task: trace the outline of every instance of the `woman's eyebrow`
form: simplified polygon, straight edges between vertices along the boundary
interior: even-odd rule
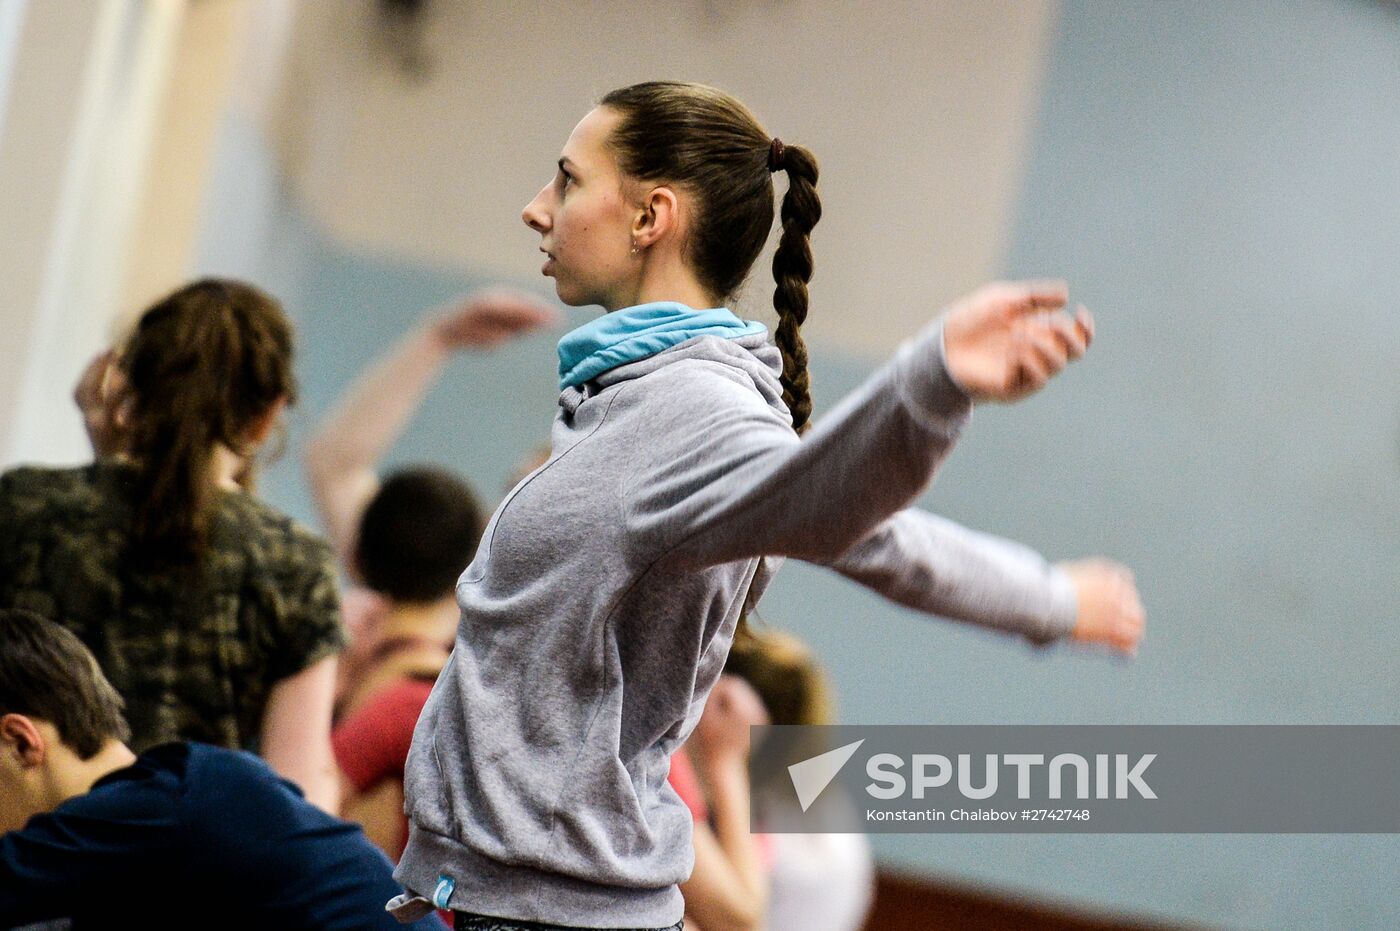
[[[558,163],[557,163],[561,171],[567,171],[576,170],[576,165],[566,156],[559,158]]]

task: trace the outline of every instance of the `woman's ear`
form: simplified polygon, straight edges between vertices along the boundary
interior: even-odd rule
[[[633,224],[632,238],[637,248],[646,248],[664,239],[677,237],[680,226],[680,201],[674,189],[665,185],[652,188],[645,196]]]

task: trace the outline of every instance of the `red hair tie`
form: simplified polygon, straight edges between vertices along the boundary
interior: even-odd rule
[[[770,172],[775,172],[786,169],[785,154],[786,148],[783,142],[779,138],[774,137],[771,142],[768,159],[768,165]]]

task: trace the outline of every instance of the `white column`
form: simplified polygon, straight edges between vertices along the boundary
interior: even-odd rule
[[[49,0],[28,6],[10,86],[10,105],[0,142],[0,212],[10,226],[0,256],[0,298],[6,335],[0,354],[0,461],[81,462],[89,456],[81,425],[68,395],[86,360],[111,338],[132,243],[130,239],[144,188],[151,144],[186,0]]]
[[[175,48],[169,88],[151,146],[146,195],[142,200],[129,237],[134,244],[121,290],[120,312],[125,319],[186,281],[194,264],[218,135],[227,116],[236,72],[243,84],[262,78],[262,73],[252,74],[240,67],[240,59],[249,55],[249,45],[261,47],[265,42],[262,31],[249,36],[250,20],[262,14],[268,3],[239,0],[235,2],[197,2],[188,6]],[[219,225],[219,218],[211,218],[211,225]]]
[[[4,129],[4,118],[7,108],[10,77],[13,71],[14,60],[17,53],[27,4],[27,0],[0,0],[0,134]]]

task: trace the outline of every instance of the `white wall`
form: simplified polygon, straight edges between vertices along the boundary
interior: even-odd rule
[[[6,219],[6,237],[0,248],[0,313],[6,338],[0,343],[0,462],[78,463],[91,456],[70,393],[87,360],[119,334],[124,319],[188,277],[204,221],[202,214],[215,134],[221,126],[234,64],[253,5],[242,1],[191,3],[185,0],[4,0],[0,10],[0,215]]]
[[[904,123],[920,105],[905,71],[934,86],[978,72],[995,87],[1004,57],[951,51],[927,33],[983,23],[983,53],[998,34],[978,10],[1017,15],[1029,7],[927,5],[942,26],[906,22],[916,8],[867,4],[861,18],[817,4],[689,5],[520,9],[515,23],[479,4],[446,4],[429,39],[443,57],[438,76],[473,73],[486,94],[413,87],[394,77],[340,8],[307,7],[282,104],[263,122],[299,176],[300,198],[227,197],[227,207],[271,203],[267,262],[236,265],[303,306],[304,425],[426,305],[495,271],[537,282],[532,239],[515,218],[586,103],[615,84],[663,73],[719,81],[746,98],[782,137],[811,144],[823,158],[829,218],[818,231],[814,326],[835,330],[812,353],[819,414],[871,368],[845,349],[894,334],[886,299],[867,308],[833,294],[919,292],[928,280],[1063,271],[1100,318],[1092,355],[1027,404],[981,410],[924,503],[968,524],[1028,542],[1054,559],[1105,552],[1135,567],[1151,619],[1142,657],[1130,664],[1062,650],[1041,654],[899,610],[820,570],[789,564],[764,602],[766,619],[801,634],[829,664],[847,721],[866,723],[1383,723],[1400,713],[1394,605],[1400,602],[1400,487],[1396,470],[1399,216],[1383,198],[1398,189],[1397,7],[1360,0],[1265,2],[1066,0],[1057,19],[1039,109],[1018,205],[1006,208],[1018,181],[1014,160],[980,191],[965,180],[986,167],[945,162],[977,136],[977,104],[927,89],[946,109]],[[1397,837],[1264,835],[882,836],[875,843],[883,863],[1016,895],[1218,926],[1397,928]],[[548,336],[454,364],[394,453],[394,462],[438,461],[464,472],[490,497],[518,458],[544,435],[554,402]],[[955,221],[1011,231],[1011,239],[939,271],[964,246]],[[296,514],[312,513],[293,463],[267,481],[269,498]],[[782,36],[813,34],[800,65]],[[785,78],[769,54],[807,81]],[[611,71],[591,60],[610,47]],[[256,150],[247,134],[228,150]],[[418,136],[451,135],[434,149]]]
[[[0,0],[0,132],[3,132],[5,114],[8,108],[10,79],[14,66],[27,5],[27,0]]]
[[[139,187],[152,92],[165,60],[164,45],[181,8],[173,1],[145,5],[122,0],[57,0],[28,6],[19,28],[0,148],[0,213],[6,220],[6,242],[0,253],[0,300],[7,333],[0,372],[0,455],[5,459],[77,460],[85,445],[77,417],[67,399],[83,359],[97,349],[105,322],[112,316],[112,299],[125,248],[124,232],[134,207],[133,187]]]
[[[349,248],[537,282],[536,237],[519,222],[520,209],[552,174],[554,160],[572,126],[604,91],[634,81],[667,76],[718,84],[748,103],[776,136],[811,147],[821,161],[825,216],[813,237],[817,268],[808,336],[881,355],[946,301],[991,275],[1002,261],[1054,5],[1050,0],[874,0],[854,5],[791,0],[760,2],[617,3],[606,0],[531,4],[487,1],[431,4],[425,35],[436,66],[425,83],[405,78],[377,43],[369,5],[304,4],[280,123],[270,124],[312,217],[335,239]],[[744,310],[761,313],[772,294],[760,261],[757,293]]]

